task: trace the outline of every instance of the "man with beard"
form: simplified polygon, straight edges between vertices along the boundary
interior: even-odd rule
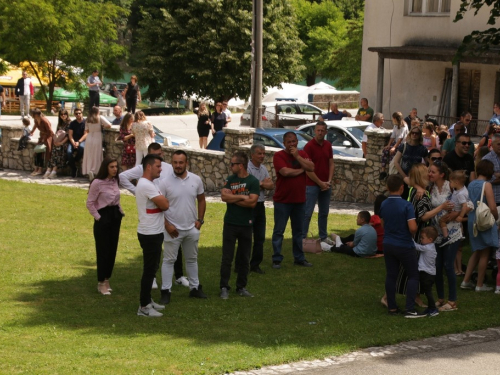
[[[159,179],[159,191],[169,200],[170,206],[169,210],[164,212],[165,217],[164,248],[163,264],[161,269],[162,275],[161,299],[159,303],[166,304],[170,302],[172,279],[174,272],[174,264],[177,259],[179,248],[182,244],[190,288],[189,296],[196,298],[208,298],[203,292],[198,279],[198,265],[197,261],[199,236],[205,213],[206,205],[203,184],[200,177],[186,170],[188,164],[187,155],[183,150],[178,150],[173,153],[172,158],[173,172]]]

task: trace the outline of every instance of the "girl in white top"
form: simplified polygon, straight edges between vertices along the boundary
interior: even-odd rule
[[[143,157],[147,154],[147,150],[149,145],[154,142],[155,133],[152,124],[148,121],[147,121],[146,117],[142,111],[138,110],[135,114],[134,121],[131,128],[132,133],[135,138],[136,160],[136,166],[141,164]]]
[[[393,131],[390,138],[388,144],[384,148],[382,153],[381,162],[381,168],[380,179],[383,180],[387,175],[386,170],[386,166],[390,163],[394,156],[398,147],[401,143],[405,143],[408,133],[408,127],[403,119],[403,116],[401,112],[395,112],[392,116],[392,121],[394,126]]]

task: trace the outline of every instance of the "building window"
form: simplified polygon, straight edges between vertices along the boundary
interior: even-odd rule
[[[434,15],[443,16],[449,16],[450,10],[451,0],[408,0],[408,14],[411,16],[430,16]]]

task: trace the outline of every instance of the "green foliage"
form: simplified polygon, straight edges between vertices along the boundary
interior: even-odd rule
[[[82,74],[82,70],[87,72],[95,68],[117,72],[116,59],[125,55],[125,49],[117,44],[117,22],[127,14],[125,10],[109,2],[96,2],[73,0],[62,1],[54,0],[19,0],[15,2],[0,2],[0,52],[5,59],[14,64],[27,63],[22,66],[41,82],[44,80],[48,81],[48,93],[42,85],[42,91],[47,101],[51,101],[53,90],[56,85],[64,87],[68,82],[77,80]]]
[[[490,46],[496,46],[500,45],[500,28],[489,28],[489,29],[481,31],[476,30],[464,37],[462,42],[458,49],[453,61],[454,63],[458,62],[465,53],[470,53],[475,55],[479,55],[483,52],[490,50]],[[453,22],[457,22],[463,19],[465,13],[474,10],[474,17],[483,6],[488,6],[490,13],[487,24],[491,25],[495,25],[497,20],[500,16],[500,0],[461,0],[460,7]]]
[[[141,0],[132,5],[133,13],[131,24],[134,30],[134,64],[139,71],[142,83],[149,86],[147,95],[153,100],[159,97],[174,99],[187,95],[195,94],[201,97],[210,97],[215,99],[236,97],[247,98],[250,93],[252,21],[252,2],[244,0],[201,1],[181,0]],[[263,63],[263,86],[272,86],[299,79],[303,68],[300,62],[300,52],[302,45],[295,28],[295,19],[288,0],[272,0],[264,2]],[[141,11],[139,18],[136,9]]]
[[[298,18],[298,24],[299,36],[306,46],[302,53],[303,62],[307,69],[307,85],[315,84],[315,78],[318,74],[326,78],[338,80],[337,86],[340,88],[359,85],[361,70],[361,56],[363,21],[363,14],[362,9],[363,1],[352,1],[331,0],[319,2],[304,0],[293,0],[294,8]]]

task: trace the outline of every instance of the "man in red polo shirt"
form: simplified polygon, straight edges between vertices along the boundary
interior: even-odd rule
[[[318,204],[318,228],[321,241],[330,247],[334,244],[332,240],[328,238],[327,229],[327,224],[331,194],[331,183],[334,173],[334,165],[332,147],[331,143],[325,139],[327,132],[327,126],[325,122],[319,121],[315,127],[315,137],[307,143],[304,149],[314,164],[314,172],[306,172],[306,200],[303,235],[305,239],[309,231],[310,222],[316,203]]]
[[[308,267],[313,266],[304,257],[302,240],[303,224],[303,220],[305,209],[305,188],[306,172],[314,171],[314,165],[305,151],[299,151],[297,148],[298,140],[295,132],[287,132],[283,137],[285,149],[274,154],[273,163],[277,177],[275,193],[273,197],[274,205],[274,221],[275,223],[272,238],[273,254],[273,269],[280,269],[283,258],[281,251],[284,236],[284,232],[288,221],[290,218],[292,233],[292,248],[294,259],[294,264],[299,266]]]

